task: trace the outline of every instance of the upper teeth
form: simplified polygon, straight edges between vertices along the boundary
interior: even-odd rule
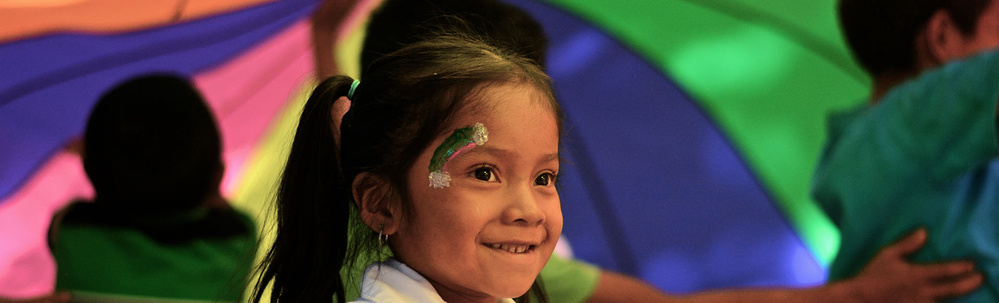
[[[515,253],[522,253],[528,250],[529,246],[530,245],[521,245],[501,244],[490,244],[490,248],[491,247],[495,249],[499,249],[504,250]]]

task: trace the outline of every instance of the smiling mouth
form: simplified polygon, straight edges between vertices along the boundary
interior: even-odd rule
[[[503,250],[512,253],[520,254],[529,252],[534,250],[537,245],[528,245],[506,244],[483,244],[486,246],[494,249]]]

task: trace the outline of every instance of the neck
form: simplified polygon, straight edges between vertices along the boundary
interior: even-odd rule
[[[445,302],[454,303],[495,303],[501,300],[498,298],[486,296],[471,296],[465,293],[457,292],[451,290],[433,281],[430,281],[437,292]]]
[[[883,98],[885,94],[896,86],[908,80],[918,74],[918,72],[912,73],[900,73],[890,72],[874,78],[873,85],[870,95],[870,104],[876,104]]]

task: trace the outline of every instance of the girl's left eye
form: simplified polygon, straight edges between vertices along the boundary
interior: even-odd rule
[[[540,175],[534,181],[535,185],[542,186],[549,186],[555,181],[556,177],[553,173],[544,173]]]
[[[494,172],[492,168],[488,167],[481,167],[474,170],[472,174],[476,179],[483,181],[492,182],[496,182],[496,177]]]

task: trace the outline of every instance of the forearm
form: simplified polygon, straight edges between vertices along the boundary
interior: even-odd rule
[[[313,15],[311,19],[311,38],[316,66],[317,79],[321,80],[339,73],[333,54],[334,49],[339,30],[350,13],[359,1],[357,0],[328,0],[323,2]]]
[[[16,299],[3,297],[0,297],[0,303],[65,303],[70,301],[71,297],[70,293],[64,292],[59,292],[55,293],[31,298],[20,299]]]
[[[615,273],[601,272],[597,287],[589,302],[797,302],[814,303],[837,302],[932,302],[968,294],[980,286],[984,278],[976,271],[973,264],[967,261],[954,261],[926,264],[910,264],[905,257],[918,251],[926,241],[927,233],[925,229],[918,229],[896,242],[881,249],[856,277],[815,287],[795,289],[787,288],[716,290],[681,296],[668,296],[640,280]]]
[[[709,291],[689,295],[672,297],[661,302],[705,303],[724,302],[789,302],[816,303],[865,302],[860,294],[855,293],[856,288],[850,287],[843,283],[835,283],[821,286],[808,288],[793,288],[741,289]]]
[[[617,302],[666,302],[687,303],[768,302],[834,303],[849,302],[866,302],[863,295],[858,292],[861,288],[848,285],[853,282],[838,282],[811,288],[779,288],[737,289],[708,291],[685,295],[669,295],[638,279],[611,272],[604,271],[600,273],[600,278],[597,288],[587,302],[592,303]]]

